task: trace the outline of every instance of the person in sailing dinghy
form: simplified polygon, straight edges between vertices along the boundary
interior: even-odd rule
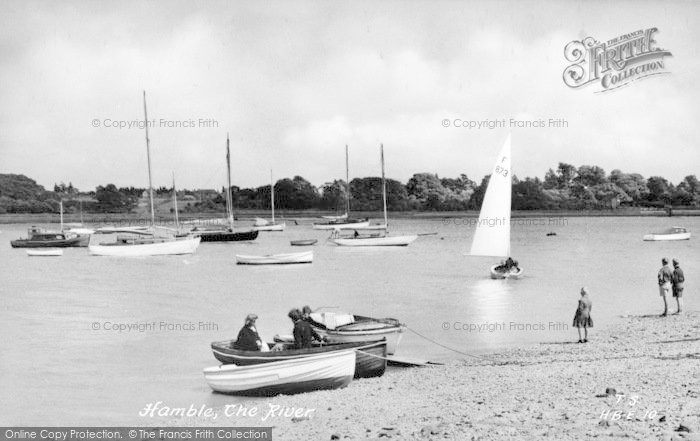
[[[518,266],[518,262],[510,257],[509,256],[505,262],[502,261],[501,264],[496,267],[495,270],[503,273],[510,272],[518,272],[521,270]]]

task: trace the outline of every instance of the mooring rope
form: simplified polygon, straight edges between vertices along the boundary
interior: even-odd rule
[[[503,362],[497,361],[490,358],[472,354],[467,353],[453,348],[440,343],[439,342],[419,333],[407,326],[406,327],[407,330],[428,341],[436,345],[456,353],[466,356],[488,361],[497,364],[503,364]]]

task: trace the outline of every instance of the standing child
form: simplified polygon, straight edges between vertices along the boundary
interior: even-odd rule
[[[573,326],[578,328],[579,339],[577,343],[587,343],[587,329],[593,327],[593,322],[591,316],[592,303],[588,295],[588,291],[586,287],[582,287],[580,292],[581,296],[578,302],[578,305],[573,322]],[[583,340],[581,337],[581,327],[584,331]]]

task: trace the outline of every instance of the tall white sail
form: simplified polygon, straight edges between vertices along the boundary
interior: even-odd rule
[[[511,137],[508,135],[493,169],[482,204],[478,222],[470,251],[470,255],[505,257],[510,255],[510,229],[512,176],[511,169]]]

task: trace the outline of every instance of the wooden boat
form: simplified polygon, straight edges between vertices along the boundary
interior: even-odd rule
[[[226,150],[227,173],[226,204],[228,227],[218,227],[201,229],[196,227],[190,232],[200,237],[202,242],[220,242],[243,241],[254,241],[258,236],[258,231],[253,229],[251,230],[235,231],[234,227],[233,204],[231,192],[231,178],[230,155],[230,141],[227,133]]]
[[[94,244],[90,243],[88,247],[89,254],[96,256],[137,257],[190,254],[195,252],[202,240],[198,237],[188,236],[182,237],[169,228],[156,227],[155,223],[153,189],[151,169],[150,144],[148,133],[146,95],[143,91],[145,131],[149,181],[149,196],[151,220],[150,227],[99,228],[91,238],[97,237],[98,234],[117,234],[115,242]]]
[[[259,265],[280,264],[290,264],[313,263],[313,251],[304,251],[306,252],[265,255],[260,256],[258,255],[236,255],[237,264]]]
[[[311,246],[317,243],[319,241],[316,239],[305,239],[301,240],[293,240],[289,243],[293,246]]]
[[[258,351],[248,351],[233,349],[232,345],[235,339],[210,343],[215,358],[224,364],[235,364],[241,366],[266,363],[310,356],[321,353],[351,349],[357,351],[354,378],[366,378],[382,376],[386,370],[387,362],[387,346],[385,340],[369,342],[337,343],[323,344],[314,343],[314,347],[305,349],[293,349],[293,343],[276,342],[269,345],[285,345],[285,350],[264,352]]]
[[[84,240],[84,238],[78,236],[68,237],[65,233],[59,232],[53,232],[45,231],[33,226],[28,231],[28,238],[26,239],[21,238],[16,240],[12,240],[11,243],[12,248],[54,248],[79,247]]]
[[[339,351],[326,352],[305,357],[252,365],[240,366],[231,364],[205,368],[203,372],[207,382],[214,391],[229,394],[257,396],[271,396],[279,394],[291,394],[308,392],[317,390],[334,389],[347,386],[352,380],[355,370],[356,352],[352,349]]]
[[[259,232],[255,230],[243,231],[234,231],[230,229],[201,229],[197,227],[191,230],[191,233],[200,237],[202,242],[219,242],[242,241],[254,241],[258,236]]]
[[[354,235],[345,237],[340,237],[340,230],[336,229],[330,239],[331,242],[339,246],[370,246],[374,247],[379,246],[407,246],[417,239],[418,235],[399,235],[391,236],[388,232],[387,200],[383,145],[380,145],[380,152],[382,175],[383,208],[384,216],[384,225],[378,225],[368,226],[361,228],[357,228]],[[382,230],[382,233],[366,234],[359,234],[357,230]]]
[[[683,227],[679,227],[675,226],[664,231],[663,232],[648,234],[643,237],[643,241],[669,241],[686,240],[690,240],[691,234],[687,229]]]
[[[349,229],[369,226],[369,219],[357,219],[349,218],[350,206],[350,194],[349,171],[349,166],[348,145],[345,146],[346,160],[346,189],[345,193],[346,199],[346,211],[344,215],[340,216],[322,216],[322,218],[327,220],[321,222],[313,223],[313,229],[320,230],[334,230]]]
[[[480,256],[505,257],[510,256],[510,232],[512,180],[511,165],[511,137],[508,135],[492,171],[482,204],[479,217],[469,255]],[[511,269],[502,271],[495,269],[500,265],[490,266],[490,276],[494,279],[519,278],[523,273],[523,268],[517,268],[516,272]]]
[[[274,183],[272,173],[272,169],[270,172],[271,192],[270,190],[271,208],[271,222],[261,218],[256,218],[256,221],[254,225],[254,229],[258,231],[283,231],[286,227],[286,223],[279,224],[275,222],[275,212],[274,189]]]
[[[27,249],[26,252],[28,256],[63,256],[63,250],[59,248],[41,248],[39,249]]]
[[[151,235],[141,233],[141,236],[134,236],[133,232],[128,235],[117,236],[117,241],[110,243],[90,244],[88,247],[89,254],[96,256],[135,257],[155,256],[164,255],[176,255],[191,254],[195,252],[200,243],[200,237],[194,237],[190,236],[177,238],[158,238]]]
[[[319,335],[327,338],[328,342],[337,343],[362,342],[375,341],[386,339],[387,355],[393,355],[396,351],[406,327],[397,320],[392,318],[375,318],[336,312],[315,312],[310,315],[309,322]]]
[[[490,268],[491,279],[498,279],[519,278],[522,274],[524,269],[520,268],[512,268],[507,271],[499,270],[496,268],[500,265],[495,265]]]

